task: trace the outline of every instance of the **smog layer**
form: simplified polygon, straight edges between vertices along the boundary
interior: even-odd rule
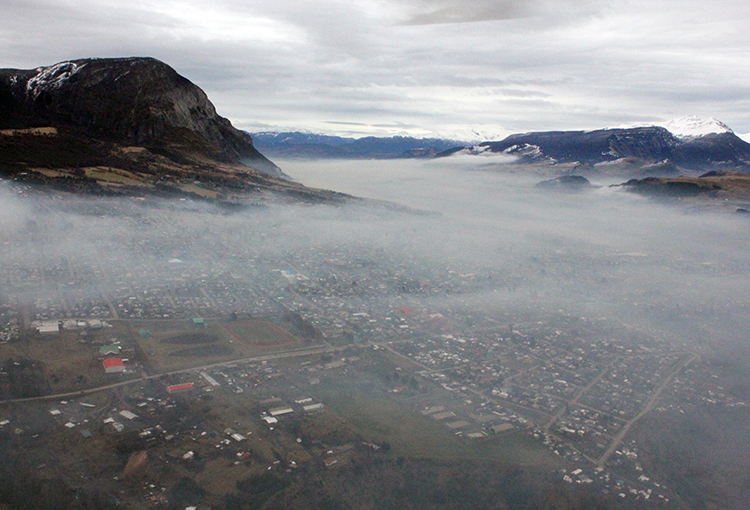
[[[750,398],[747,331],[750,324],[750,232],[746,215],[702,211],[658,203],[620,188],[598,185],[572,193],[535,187],[540,179],[476,166],[469,157],[427,161],[278,161],[286,174],[307,185],[372,199],[337,205],[276,203],[242,206],[136,196],[118,199],[51,194],[6,181],[0,188],[1,382],[0,432],[9,452],[28,452],[24,461],[39,480],[63,479],[71,492],[80,494],[79,476],[90,479],[90,502],[116,491],[124,501],[208,502],[215,507],[314,504],[330,500],[343,507],[404,505],[391,489],[405,473],[431,473],[447,462],[467,462],[457,471],[504,477],[458,481],[477,498],[472,507],[522,508],[525,500],[508,489],[514,482],[507,466],[523,467],[529,477],[522,484],[534,498],[545,497],[535,482],[553,489],[536,507],[579,508],[581,498],[611,507],[698,508],[709,504],[740,509],[750,447],[746,423]],[[401,508],[449,508],[467,496],[462,491],[413,501]],[[383,482],[384,490],[354,494],[344,489],[349,477]],[[320,493],[310,494],[300,480],[315,473],[322,478]],[[84,461],[54,444],[94,452],[95,462]],[[79,393],[119,383],[117,389]],[[114,368],[108,348],[124,368]]]

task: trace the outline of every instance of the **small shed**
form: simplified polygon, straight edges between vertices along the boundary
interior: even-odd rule
[[[101,356],[106,356],[114,354],[115,355],[119,354],[121,349],[120,346],[116,345],[107,345],[99,348],[99,352]]]
[[[284,415],[287,414],[292,413],[295,411],[290,407],[277,407],[279,408],[270,409],[269,412],[270,415],[275,417],[276,416]]]
[[[509,423],[504,423],[491,427],[492,432],[497,433],[507,432],[508,431],[513,429],[515,427],[511,424]]]
[[[188,391],[193,389],[194,385],[191,381],[190,383],[185,383],[167,386],[167,391],[171,394],[179,392]]]
[[[44,321],[38,325],[36,329],[41,335],[47,336],[58,335],[60,332],[60,326],[59,321]]]
[[[127,410],[122,410],[119,414],[125,418],[129,420],[133,420],[139,417],[135,414]]]
[[[111,358],[103,359],[104,370],[105,368],[105,373],[121,373],[125,371],[125,366],[123,361],[121,358],[113,357]]]

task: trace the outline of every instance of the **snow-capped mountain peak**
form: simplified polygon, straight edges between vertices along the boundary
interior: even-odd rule
[[[714,118],[710,118],[706,120],[701,119],[694,115],[672,120],[663,125],[666,129],[679,138],[693,138],[711,134],[734,133],[729,127],[720,121]]]
[[[452,129],[445,129],[418,136],[420,138],[433,138],[451,140],[459,140],[475,144],[492,140],[502,140],[511,133],[499,128],[490,127],[488,130],[483,128],[479,129],[471,127],[459,127]]]

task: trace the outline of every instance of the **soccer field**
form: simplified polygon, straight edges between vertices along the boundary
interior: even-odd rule
[[[255,346],[266,347],[289,344],[298,340],[276,324],[270,322],[253,320],[236,322],[225,324],[224,329],[235,341]]]

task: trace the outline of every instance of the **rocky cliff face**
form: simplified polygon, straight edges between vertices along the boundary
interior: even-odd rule
[[[233,127],[227,118],[220,117],[204,92],[169,66],[153,58],[120,58],[116,59],[88,59],[69,61],[31,70],[0,69],[0,129],[46,126],[79,128],[88,137],[122,144],[143,146],[169,153],[191,154],[223,162],[244,163],[263,173],[278,177],[284,176],[280,169],[256,150],[249,135]]]

